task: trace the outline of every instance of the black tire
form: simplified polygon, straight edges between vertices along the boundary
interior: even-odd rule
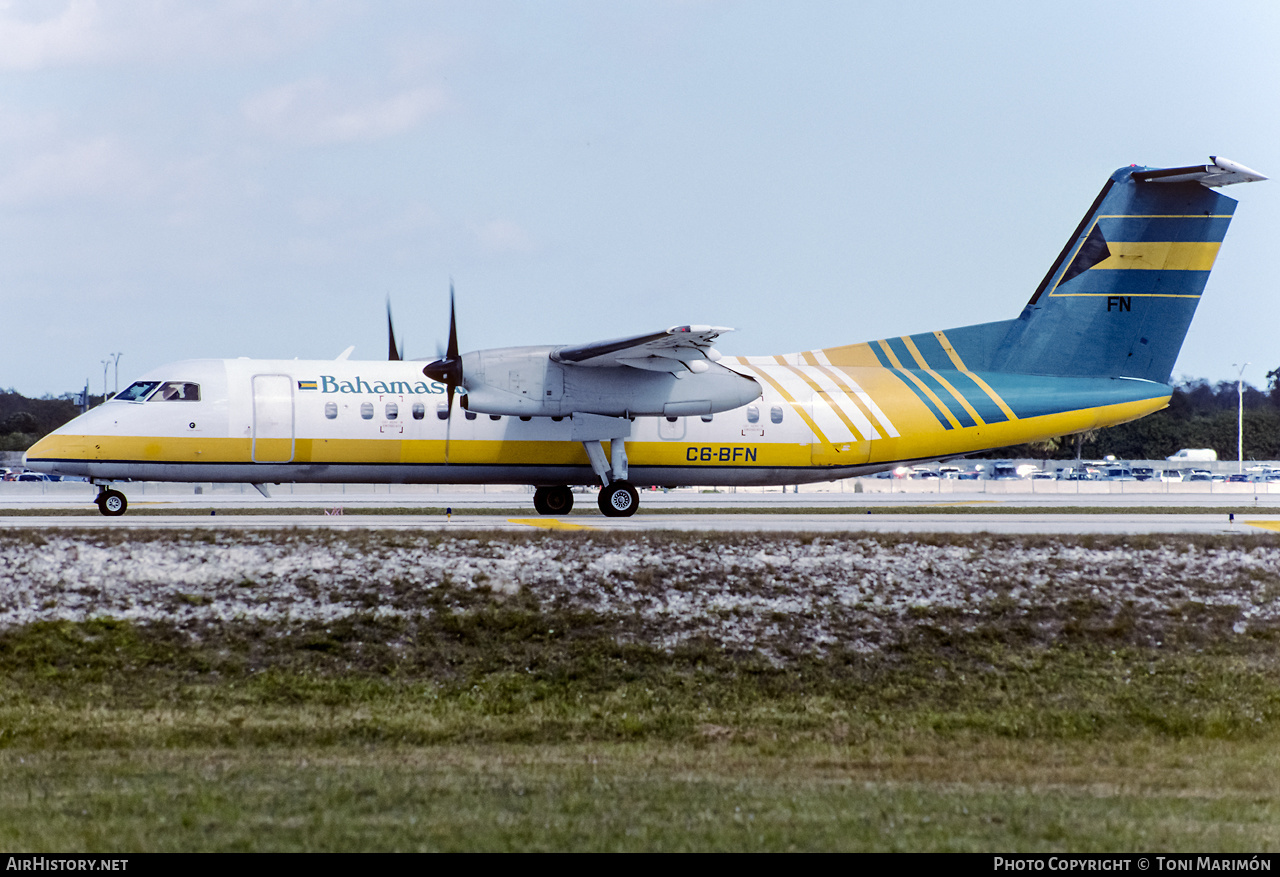
[[[568,514],[573,508],[573,494],[567,486],[537,487],[534,496],[534,503],[536,511],[542,515],[561,515]]]
[[[628,517],[634,515],[639,506],[639,499],[637,491],[630,483],[623,481],[618,481],[610,484],[601,490],[598,501],[601,512],[608,517]]]
[[[109,489],[100,493],[96,499],[101,515],[114,517],[124,515],[128,505],[125,495],[118,491]]]

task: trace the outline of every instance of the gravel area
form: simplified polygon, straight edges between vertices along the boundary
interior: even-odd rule
[[[476,591],[498,602],[520,593],[549,608],[588,611],[620,619],[619,634],[669,648],[696,636],[778,658],[840,646],[865,651],[879,650],[919,626],[955,631],[1016,626],[1022,633],[1051,642],[1074,624],[1124,625],[1130,637],[1152,643],[1193,630],[1201,636],[1242,635],[1274,628],[1280,616],[1280,554],[1268,537],[1209,540],[1149,536],[1136,547],[1117,540],[978,536],[911,539],[872,536],[716,535],[472,535],[217,533],[118,534],[109,538],[68,532],[0,538],[0,629],[42,621],[102,618],[172,623],[195,634],[204,626],[243,619],[280,623],[329,621],[356,614],[415,615],[475,604]]]

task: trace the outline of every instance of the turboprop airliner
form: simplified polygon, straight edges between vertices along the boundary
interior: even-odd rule
[[[871,473],[906,463],[941,459],[1123,423],[1162,409],[1170,402],[1172,369],[1237,204],[1216,189],[1267,178],[1226,158],[1211,157],[1209,164],[1173,168],[1123,167],[1112,174],[1021,312],[1011,319],[775,356],[721,357],[712,344],[727,328],[692,325],[607,341],[459,352],[452,300],[447,352],[433,362],[405,361],[392,340],[387,361],[322,360],[191,360],[158,367],[120,393],[37,442],[26,454],[30,469],[88,478],[100,488],[95,501],[104,516],[122,515],[128,502],[116,485],[137,481],[253,483],[265,496],[271,483],[331,482],[471,484],[524,482],[535,487],[533,503],[539,514],[565,514],[573,507],[572,485],[600,484],[599,507],[606,516],[631,516],[640,505],[635,485],[794,485]]]

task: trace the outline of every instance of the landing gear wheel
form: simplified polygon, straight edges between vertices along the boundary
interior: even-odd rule
[[[635,513],[639,505],[638,493],[630,483],[623,481],[616,481],[603,488],[600,493],[598,502],[603,515],[610,517],[629,517]]]
[[[105,516],[121,516],[126,512],[128,503],[125,495],[115,490],[110,489],[100,492],[95,501],[99,508],[101,514]]]
[[[534,499],[535,508],[538,513],[544,515],[561,515],[568,514],[573,506],[573,496],[568,486],[556,486],[554,487],[540,487],[535,490]]]

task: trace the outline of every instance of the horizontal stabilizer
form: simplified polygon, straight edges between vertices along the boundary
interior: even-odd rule
[[[1253,170],[1223,157],[1210,156],[1212,164],[1176,168],[1158,169],[1138,169],[1133,172],[1133,178],[1140,182],[1162,183],[1197,182],[1207,187],[1218,187],[1241,183],[1262,181],[1269,178]]]

